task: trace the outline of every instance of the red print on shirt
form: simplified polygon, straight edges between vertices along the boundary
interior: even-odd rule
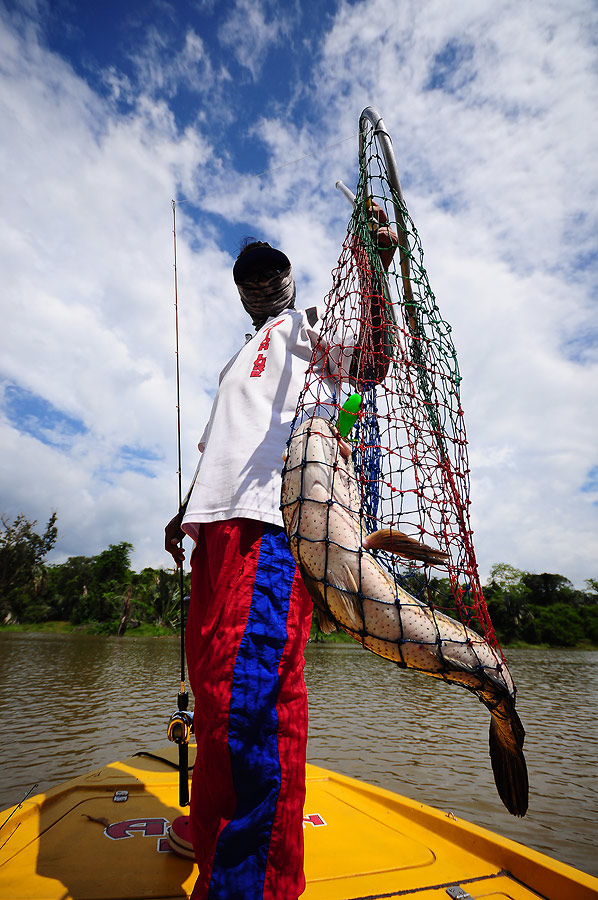
[[[267,351],[270,345],[270,333],[277,325],[281,324],[284,320],[278,320],[268,327],[265,332],[261,342],[258,348],[258,355],[254,361],[250,377],[260,377],[264,371],[267,359],[266,355],[260,351]]]
[[[252,370],[249,377],[259,377],[263,372],[265,368],[266,362],[266,357],[260,353],[254,361]]]

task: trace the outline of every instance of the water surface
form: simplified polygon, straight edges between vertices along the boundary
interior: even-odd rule
[[[496,793],[488,755],[489,714],[473,695],[462,689],[394,666],[354,645],[309,645],[306,652],[306,677],[310,704],[309,761],[406,795],[495,830],[598,876],[595,823],[598,819],[598,726],[598,651],[516,650],[508,652],[509,664],[519,689],[518,709],[527,732],[526,751],[531,785],[530,810],[523,820],[509,816]],[[164,744],[167,719],[175,707],[179,681],[177,639],[0,633],[0,809],[18,802],[35,782],[37,793],[71,777],[141,750],[155,750]]]

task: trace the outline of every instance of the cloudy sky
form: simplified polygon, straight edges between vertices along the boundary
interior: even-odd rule
[[[566,575],[578,585],[598,575],[597,292],[597,68],[598,18],[593,0],[504,0],[355,0],[127,0],[0,0],[0,149],[1,171],[0,510],[9,517],[21,512],[43,524],[55,508],[61,535],[52,559],[99,553],[111,543],[132,542],[134,568],[170,563],[162,548],[163,530],[177,503],[172,204],[177,199],[184,481],[195,469],[197,441],[210,408],[218,372],[242,341],[248,324],[233,287],[231,267],[243,235],[253,234],[281,246],[293,260],[301,307],[324,299],[351,209],[334,187],[337,178],[356,186],[358,114],[370,104],[379,110],[393,139],[407,205],[420,233],[431,283],[458,350],[472,467],[472,518],[482,579],[495,562]]]

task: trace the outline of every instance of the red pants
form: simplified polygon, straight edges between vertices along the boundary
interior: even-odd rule
[[[194,849],[200,872],[192,897],[204,900],[294,900],[304,891],[302,822],[305,793],[305,759],[307,735],[307,697],[303,678],[304,652],[311,622],[312,604],[291,556],[283,529],[245,518],[202,525],[192,560],[192,588],[186,639],[189,678],[195,699],[194,718],[197,752],[192,784],[190,816]]]

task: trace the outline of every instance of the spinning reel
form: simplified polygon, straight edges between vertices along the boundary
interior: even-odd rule
[[[178,745],[179,769],[179,805],[183,807],[189,805],[188,764],[188,745],[190,736],[193,731],[193,716],[188,710],[188,692],[182,690],[177,696],[177,704],[178,708],[171,716],[168,723],[167,732],[168,739]]]

